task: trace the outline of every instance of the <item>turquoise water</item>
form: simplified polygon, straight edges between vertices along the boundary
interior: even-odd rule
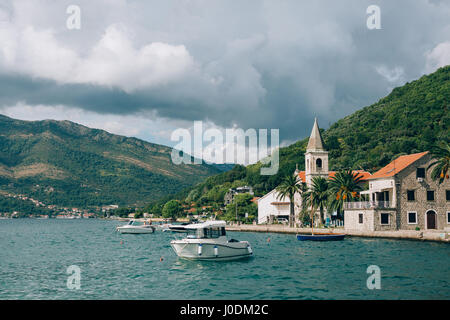
[[[114,229],[119,223],[114,221],[92,220],[46,220],[18,219],[14,220],[0,220],[0,299],[450,299],[450,246],[444,243],[422,242],[399,240],[348,238],[343,241],[321,243],[296,241],[295,235],[229,232],[230,237],[250,241],[254,251],[254,258],[231,262],[195,262],[179,259],[172,250],[169,244],[176,234],[159,232],[145,235],[120,235]],[[381,290],[368,290],[366,284],[368,276],[366,270],[369,265],[378,265],[381,270]],[[81,268],[81,289],[71,291],[66,285],[68,275],[65,270],[72,264]]]

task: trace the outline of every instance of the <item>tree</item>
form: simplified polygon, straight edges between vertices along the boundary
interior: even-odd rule
[[[226,214],[224,219],[230,221],[236,221],[236,218],[242,221],[249,221],[257,215],[257,205],[251,201],[253,197],[250,193],[245,193],[243,194],[239,194],[235,195],[235,198],[233,202],[226,206]],[[244,219],[246,213],[248,214],[248,218]],[[235,209],[237,204],[237,210]],[[236,216],[236,210],[237,212],[237,218]]]
[[[169,200],[164,206],[162,210],[162,216],[165,218],[171,218],[176,220],[176,218],[180,215],[183,210],[181,205],[180,205],[179,201],[175,200]]]
[[[311,215],[313,215],[316,208],[320,209],[320,224],[323,225],[324,217],[324,209],[328,207],[329,192],[328,187],[328,182],[326,178],[320,177],[314,177],[312,180],[312,184],[310,189],[305,195],[305,199],[307,200],[308,206],[312,209]]]
[[[440,185],[445,179],[449,179],[449,172],[448,174],[450,163],[450,146],[448,141],[442,141],[432,149],[431,155],[435,160],[428,166],[427,170],[433,167],[431,173],[431,177],[435,182],[437,179]]]
[[[330,178],[329,183],[329,191],[331,200],[329,206],[329,210],[335,210],[339,215],[343,210],[343,203],[359,198],[359,193],[362,189],[360,186],[362,176],[357,173],[353,173],[351,169],[346,171],[340,171],[335,174],[335,176]]]
[[[294,227],[295,212],[294,209],[294,197],[296,193],[302,193],[301,183],[295,175],[290,174],[285,176],[278,187],[275,189],[278,193],[278,198],[283,199],[289,196],[290,205],[289,227]]]

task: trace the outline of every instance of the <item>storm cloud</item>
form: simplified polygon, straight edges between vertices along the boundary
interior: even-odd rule
[[[279,128],[281,138],[286,141],[293,141],[308,135],[315,115],[323,127],[364,106],[375,102],[396,87],[450,63],[450,3],[446,1],[356,1],[273,1],[77,1],[82,13],[80,30],[67,30],[66,25],[66,9],[72,1],[2,1],[0,7],[0,108],[22,103],[28,105],[66,106],[103,114],[131,115],[151,110],[151,117],[179,121],[206,120],[222,128],[236,125],[242,128]],[[369,30],[366,25],[367,7],[374,4],[381,8],[381,30]]]

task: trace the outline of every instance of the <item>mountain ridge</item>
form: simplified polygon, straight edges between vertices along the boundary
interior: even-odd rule
[[[75,205],[79,206],[116,203],[123,205],[131,205],[153,200],[181,190],[209,175],[220,173],[219,169],[207,164],[195,165],[174,165],[171,160],[172,148],[144,141],[137,138],[112,134],[100,129],[94,129],[66,120],[61,121],[55,120],[23,121],[0,115],[0,186],[4,189],[34,196],[36,198],[61,205]],[[54,195],[59,194],[55,199],[36,189],[35,185],[48,185],[57,190]],[[73,181],[70,186],[67,180]]]

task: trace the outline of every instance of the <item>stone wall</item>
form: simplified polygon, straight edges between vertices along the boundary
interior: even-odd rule
[[[399,203],[398,209],[400,214],[399,217],[399,229],[406,230],[413,230],[418,227],[422,230],[427,230],[426,219],[426,212],[432,210],[436,212],[437,218],[436,224],[438,230],[443,230],[450,226],[447,222],[447,214],[450,210],[450,202],[446,200],[446,190],[450,190],[450,180],[446,178],[441,185],[431,179],[431,169],[426,171],[426,178],[421,182],[416,177],[416,171],[418,167],[427,168],[429,164],[433,161],[429,155],[426,155],[398,174],[397,180]],[[408,224],[408,212],[417,212],[417,224]],[[407,190],[415,190],[415,201],[407,201]],[[435,190],[435,201],[427,201],[427,190]]]

